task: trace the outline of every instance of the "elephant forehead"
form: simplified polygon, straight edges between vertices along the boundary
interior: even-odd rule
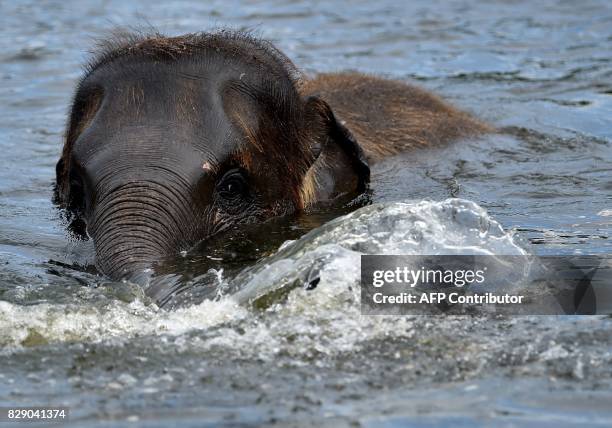
[[[85,153],[94,152],[106,146],[117,146],[137,151],[144,150],[156,153],[178,150],[194,150],[202,154],[202,161],[218,162],[237,149],[239,144],[239,132],[224,110],[221,95],[206,81],[189,79],[173,74],[169,75],[143,76],[133,75],[128,78],[107,81],[104,87],[103,101],[93,120],[80,136],[75,149]]]
[[[189,167],[196,164],[201,173],[214,172],[225,163],[237,164],[252,172],[257,171],[272,158],[279,162],[288,157],[286,149],[296,141],[295,127],[300,123],[300,115],[296,113],[299,103],[293,86],[262,75],[251,66],[228,62],[190,60],[170,62],[131,59],[112,63],[97,69],[84,80],[79,92],[86,94],[90,92],[101,98],[97,112],[80,134],[73,149],[82,155],[82,163],[87,163],[89,158],[96,157],[90,161],[97,163],[102,156],[93,156],[102,151],[105,159],[120,154],[145,160],[157,158],[176,160],[182,159]],[[90,88],[102,88],[92,92]]]
[[[85,167],[97,169],[107,165],[132,167],[157,166],[177,170],[196,170],[209,172],[202,168],[204,164],[215,166],[231,154],[237,144],[230,141],[218,141],[204,133],[168,122],[158,123],[139,124],[133,123],[119,126],[102,122],[93,125],[84,133],[80,136],[73,149],[75,158]]]
[[[107,114],[106,119],[119,123],[137,123],[143,125],[161,123],[174,128],[190,130],[194,132],[212,134],[219,129],[223,132],[227,132],[223,128],[229,121],[223,109],[222,96],[214,83],[206,80],[192,80],[185,78],[178,74],[165,71],[161,74],[136,76],[132,76],[128,79],[117,81],[105,89],[105,102],[102,107]]]

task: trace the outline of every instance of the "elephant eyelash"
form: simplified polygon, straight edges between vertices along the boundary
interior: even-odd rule
[[[217,185],[217,191],[224,199],[234,199],[248,194],[248,186],[246,178],[242,169],[237,168],[227,171],[219,181]]]

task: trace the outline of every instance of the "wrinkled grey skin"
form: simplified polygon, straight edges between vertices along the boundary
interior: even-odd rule
[[[367,182],[369,171],[358,146],[348,131],[336,121],[328,105],[317,97],[302,98],[296,88],[296,72],[289,60],[270,45],[240,34],[222,32],[169,38],[158,36],[120,38],[109,43],[88,68],[76,91],[73,102],[63,154],[57,166],[56,202],[70,214],[74,232],[94,240],[97,268],[112,279],[135,278],[153,263],[184,250],[211,236],[240,224],[260,222],[306,208],[303,188],[307,175],[315,169],[325,177],[325,199],[333,199],[339,195],[362,191]]]

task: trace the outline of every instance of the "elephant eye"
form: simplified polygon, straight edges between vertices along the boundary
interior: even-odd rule
[[[219,195],[226,199],[233,199],[247,194],[248,190],[248,186],[243,172],[239,169],[233,169],[224,174],[224,175],[218,183],[217,188]]]

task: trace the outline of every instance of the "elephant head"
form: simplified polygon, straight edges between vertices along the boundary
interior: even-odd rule
[[[222,231],[239,224],[263,222],[270,218],[308,209],[320,202],[363,191],[369,181],[369,169],[359,146],[349,131],[337,120],[328,104],[320,98],[300,96],[301,77],[291,61],[270,44],[245,34],[223,31],[166,38],[158,34],[118,36],[105,43],[86,69],[74,95],[62,154],[56,169],[56,202],[70,214],[75,232],[94,241],[97,269],[113,279],[129,278],[154,263],[193,246]]]

